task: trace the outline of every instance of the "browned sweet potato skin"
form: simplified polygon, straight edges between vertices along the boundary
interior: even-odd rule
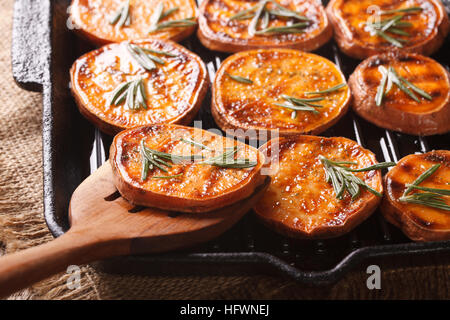
[[[75,61],[70,71],[71,77],[72,91],[81,113],[104,132],[112,135],[124,129],[157,123],[168,123],[189,124],[198,111],[205,95],[209,84],[205,65],[198,56],[172,41],[153,39],[130,42],[144,48],[168,52],[176,56],[172,57],[155,54],[165,61],[165,65],[157,64],[156,70],[148,71],[141,67],[131,56],[126,48],[128,42],[107,45],[84,55]],[[146,89],[148,109],[130,110],[123,103],[118,106],[108,106],[107,102],[115,88],[122,83],[132,80],[138,77],[143,77]]]
[[[322,155],[332,160],[357,162],[356,168],[366,167],[377,163],[373,153],[363,148],[353,141],[342,137],[327,138],[314,136],[298,136],[271,140],[260,149],[275,169],[271,175],[271,183],[264,195],[254,209],[258,217],[267,225],[282,234],[296,238],[305,238],[320,239],[337,237],[348,232],[370,216],[382,199],[362,188],[360,197],[353,201],[347,193],[342,200],[336,199],[334,190],[331,184],[326,181],[324,168],[318,156]],[[384,192],[380,171],[354,173],[373,188],[380,192]]]
[[[346,54],[354,58],[363,59],[375,54],[386,52],[399,51],[419,53],[425,55],[430,55],[439,49],[443,43],[450,29],[448,16],[440,0],[413,0],[409,1],[387,0],[331,0],[326,9],[330,22],[333,26],[336,40],[341,50]],[[373,14],[374,12],[367,9],[372,6],[373,8],[376,6],[383,10],[392,10],[413,7],[420,7],[424,10],[420,13],[407,15],[405,20],[413,24],[413,26],[403,29],[411,35],[409,36],[394,36],[407,40],[402,49],[398,48],[387,41],[377,36],[373,36],[365,30],[364,25]]]
[[[251,195],[264,179],[260,172],[262,166],[264,162],[264,157],[257,149],[243,143],[234,141],[201,129],[170,124],[161,124],[135,128],[123,131],[115,136],[110,151],[110,161],[113,169],[115,185],[122,196],[134,204],[184,212],[205,212],[224,207],[241,200]],[[221,154],[226,147],[238,146],[239,150],[236,156],[240,159],[246,158],[257,163],[254,167],[242,169],[230,168],[225,168],[209,165],[203,165],[196,162],[187,162],[177,163],[168,161],[171,165],[165,172],[156,167],[148,171],[148,177],[142,181],[142,157],[140,153],[140,144],[143,139],[146,147],[162,152],[178,155],[202,155],[207,158]],[[180,140],[188,139],[201,143],[218,153],[206,150]],[[169,179],[157,178],[163,176],[171,176],[180,174],[181,176]]]
[[[433,208],[417,204],[405,203],[398,200],[403,194],[406,189],[406,184],[414,182],[420,175],[431,167],[436,164],[441,164],[441,167],[430,177],[420,184],[419,186],[443,189],[450,189],[449,183],[450,181],[450,151],[446,150],[437,150],[425,154],[415,155],[410,155],[403,158],[386,175],[384,179],[386,193],[381,206],[381,211],[386,219],[393,224],[402,229],[406,236],[415,241],[433,241],[450,240],[450,215],[448,211]],[[447,198],[447,204],[450,204],[448,197]]]
[[[125,0],[121,1],[109,0],[73,0],[70,9],[71,21],[75,26],[74,30],[82,37],[96,45],[99,46],[115,42],[120,42],[128,40],[137,40],[150,38],[167,39],[175,41],[180,41],[192,34],[195,30],[195,26],[179,28],[170,28],[150,33],[151,18],[160,1],[164,1],[164,11],[177,7],[180,9],[161,21],[161,22],[196,17],[197,13],[196,5],[193,0],[180,1],[168,0],[130,0],[130,14],[132,21],[130,26],[119,28],[109,23],[110,19],[125,2]]]
[[[442,134],[450,131],[450,75],[446,69],[438,63],[430,58],[416,54],[406,53],[392,53],[373,56],[363,61],[349,78],[349,82],[353,95],[353,109],[362,117],[380,127],[415,135],[427,135]],[[420,99],[420,103],[415,101],[394,85],[391,90],[384,98],[381,106],[377,106],[375,100],[377,89],[381,82],[382,74],[378,69],[380,65],[386,68],[393,67],[399,75],[403,77],[432,96],[431,102],[417,94],[415,95]]]
[[[204,0],[200,6],[200,10],[198,36],[203,45],[212,50],[228,52],[236,52],[245,50],[271,47],[284,48],[294,48],[309,51],[315,50],[331,39],[332,35],[332,29],[324,9],[320,1],[312,0],[284,0],[278,2],[283,6],[308,17],[313,22],[310,26],[306,28],[304,33],[261,35],[252,36],[248,34],[248,29],[251,19],[243,20],[229,20],[232,16],[255,5],[257,2],[238,0]],[[268,27],[279,26],[285,26],[288,20],[272,17]],[[270,3],[267,6],[271,9],[274,5]]]
[[[230,129],[254,130],[258,133],[279,130],[280,136],[287,136],[299,134],[317,134],[325,130],[337,122],[346,112],[350,104],[351,94],[348,87],[323,96],[324,100],[317,103],[323,106],[317,114],[306,111],[297,111],[296,117],[292,119],[292,110],[278,106],[275,103],[285,103],[281,96],[286,95],[301,98],[310,98],[314,96],[305,96],[304,92],[314,92],[324,90],[346,82],[345,77],[332,62],[320,56],[291,49],[261,49],[242,52],[232,55],[224,61],[216,74],[213,86],[212,113],[216,122],[224,131]],[[252,84],[241,83],[230,78],[227,74],[244,77],[253,80]]]

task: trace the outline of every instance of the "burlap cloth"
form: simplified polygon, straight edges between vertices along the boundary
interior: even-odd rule
[[[367,275],[364,270],[371,262],[364,262],[360,269],[351,273],[334,286],[323,288],[307,288],[287,279],[262,275],[248,276],[166,277],[123,276],[100,273],[91,266],[82,266],[81,288],[70,291],[66,285],[68,275],[60,274],[15,294],[9,299],[231,299],[270,299],[352,298],[450,298],[450,262],[449,255],[439,255],[414,258],[380,259],[374,262],[382,267],[382,290],[368,290],[366,286]],[[0,29],[3,35],[0,39],[0,234],[0,254],[9,253],[43,243],[52,239],[43,219],[42,182],[41,94],[23,91],[16,86],[11,75],[10,49],[13,0],[1,0],[0,5]]]

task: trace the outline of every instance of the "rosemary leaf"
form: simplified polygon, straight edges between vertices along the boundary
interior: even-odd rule
[[[236,81],[241,83],[248,84],[253,84],[253,81],[247,78],[242,77],[240,76],[232,75],[228,73],[225,73],[227,76]]]
[[[397,85],[400,89],[414,100],[419,103],[420,103],[420,101],[417,97],[409,88],[404,85],[400,79],[400,78],[396,71],[391,67],[390,66],[389,71],[390,75],[392,78],[393,83]]]
[[[310,21],[310,19],[304,16],[300,15],[296,12],[286,8],[281,5],[277,2],[273,0],[267,0],[271,3],[275,5],[278,9],[279,10],[269,10],[270,14],[286,17],[290,17],[305,21]]]
[[[180,174],[165,176],[153,176],[152,179],[169,179],[176,178],[184,175],[182,174],[184,173],[180,173]]]
[[[403,46],[401,42],[399,40],[387,35],[386,33],[379,30],[375,30],[375,32],[376,34],[392,44],[397,47],[402,48],[403,48]]]
[[[136,62],[142,67],[148,71],[153,71],[156,67],[155,63],[154,63],[153,59],[150,59],[150,55],[144,52],[139,46],[130,44],[126,45],[127,50]]]
[[[441,189],[425,187],[418,186],[416,185],[409,184],[406,186],[411,187],[414,189],[431,192],[434,193],[442,195],[450,196],[450,189]]]
[[[318,112],[314,107],[306,106],[298,106],[287,104],[275,103],[275,105],[285,108],[287,108],[296,111],[307,111],[312,112],[316,114],[319,114],[319,110]]]
[[[271,27],[256,31],[255,32],[254,34],[258,34],[277,33],[301,33],[305,31],[303,29],[309,25],[309,23],[305,22],[301,22],[295,24],[283,26],[275,27]]]
[[[195,26],[197,23],[194,17],[189,17],[189,18],[177,20],[172,20],[156,24],[150,28],[149,33],[164,29],[171,28],[179,28]]]
[[[150,53],[159,54],[172,57],[176,57],[178,55],[169,52],[157,50],[145,48],[142,48],[143,51]]]
[[[130,13],[130,0],[127,0],[124,5],[121,6],[113,16],[110,20],[109,23],[112,25],[116,25],[116,27],[120,28],[125,25],[125,26],[129,26],[131,22]]]
[[[186,138],[181,138],[180,141],[199,147],[202,149],[203,149],[207,150],[212,151],[212,149],[200,143],[195,141],[188,138],[184,139]]]
[[[385,94],[386,85],[388,78],[388,73],[386,69],[382,66],[380,66],[379,69],[385,71],[383,72],[382,73],[382,78],[379,86],[378,86],[376,95],[375,100],[377,106],[381,106],[383,98],[384,98]]]
[[[238,13],[230,17],[230,20],[241,19],[249,13],[257,9],[259,5],[259,4],[256,5],[251,7],[245,10],[241,11]]]
[[[409,195],[407,194],[410,192],[411,192],[414,186],[417,186],[432,175],[439,169],[441,165],[439,164],[435,164],[424,172],[407,188],[403,194],[403,196]]]
[[[262,0],[258,5],[257,11],[256,11],[255,15],[250,22],[248,29],[248,33],[251,37],[255,35],[256,33],[259,20],[264,10],[267,3],[267,0]]]
[[[303,93],[306,95],[321,95],[337,91],[346,86],[348,84],[344,83],[342,83],[335,86],[325,90],[313,92],[307,92]]]
[[[397,73],[397,77],[404,83],[412,90],[414,91],[423,97],[428,100],[432,100],[432,98],[428,93],[414,85],[410,82],[404,78],[400,76]]]
[[[326,181],[332,184],[337,199],[341,200],[346,190],[351,196],[353,200],[360,196],[360,186],[366,189],[377,196],[382,197],[381,193],[371,187],[361,179],[353,175],[353,172],[359,172],[377,170],[395,165],[396,164],[391,162],[385,163],[381,163],[367,167],[358,169],[354,169],[344,166],[344,164],[357,164],[353,162],[339,162],[333,161],[321,155],[319,158],[325,169]]]
[[[378,13],[381,15],[386,15],[398,13],[412,13],[421,12],[423,9],[420,7],[408,7],[410,8],[405,8],[392,10],[382,11]]]
[[[440,195],[435,193],[415,193],[415,194],[399,197],[399,201],[408,203],[417,204],[425,206],[431,207],[442,210],[450,211],[450,205],[446,204],[446,203]]]
[[[173,8],[172,8],[162,13],[158,22],[168,16],[175,12],[177,12],[179,9],[179,7],[175,7]]]

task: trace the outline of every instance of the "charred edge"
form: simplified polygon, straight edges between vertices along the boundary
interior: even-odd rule
[[[121,198],[121,194],[116,190],[115,192],[111,194],[104,198],[105,201],[113,201],[119,198],[120,196]]]
[[[147,208],[143,206],[136,206],[131,209],[127,211],[130,213],[137,213],[142,211]]]

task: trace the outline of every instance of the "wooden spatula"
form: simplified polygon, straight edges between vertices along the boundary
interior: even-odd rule
[[[190,246],[216,237],[228,229],[253,207],[269,183],[270,177],[258,188],[251,197],[216,211],[204,213],[177,213],[151,208],[138,208],[121,198],[112,181],[111,165],[107,162],[83,182],[74,192],[69,207],[69,215],[71,226],[67,233],[48,243],[0,258],[0,298],[61,271],[70,265],[78,265],[113,256],[144,253],[157,253]]]

